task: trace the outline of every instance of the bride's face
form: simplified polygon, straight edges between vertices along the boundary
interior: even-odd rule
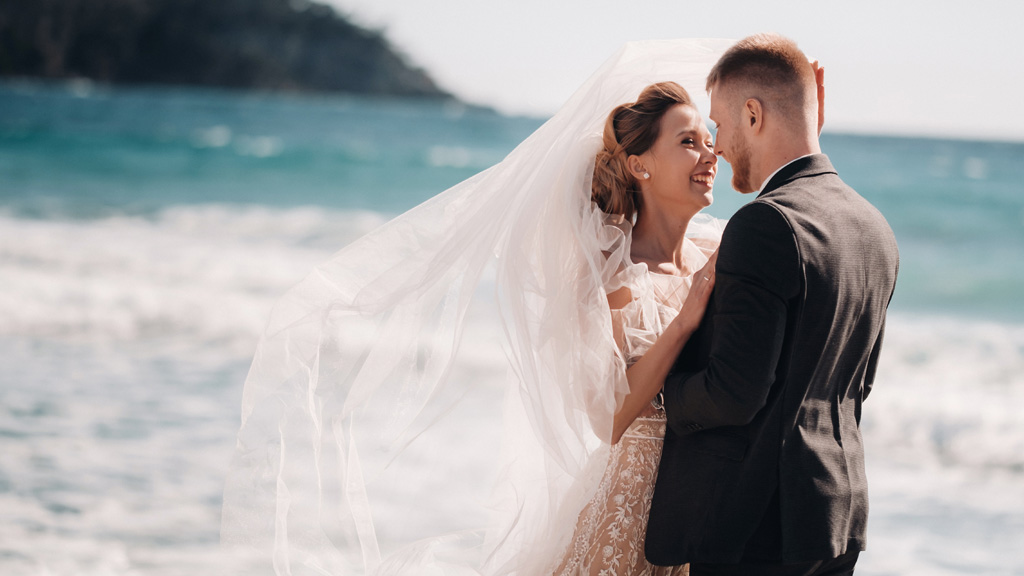
[[[717,158],[713,150],[713,141],[709,131],[695,108],[688,105],[677,105],[667,111],[662,117],[658,137],[652,147],[640,157],[651,177],[641,182],[645,206],[664,210],[673,207],[685,207],[695,212],[712,204],[712,188],[717,169]]]

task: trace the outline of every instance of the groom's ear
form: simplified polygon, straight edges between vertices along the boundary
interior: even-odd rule
[[[757,98],[748,98],[744,104],[743,115],[744,121],[748,123],[751,130],[755,134],[759,133],[762,129],[764,120],[762,103]]]

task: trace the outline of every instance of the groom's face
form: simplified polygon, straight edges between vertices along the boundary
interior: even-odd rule
[[[709,118],[714,122],[716,129],[714,152],[729,163],[733,174],[731,183],[736,190],[742,193],[754,192],[758,188],[751,180],[751,146],[741,125],[741,102],[737,102],[738,98],[732,97],[726,90],[719,90],[716,85],[711,92],[711,104]]]

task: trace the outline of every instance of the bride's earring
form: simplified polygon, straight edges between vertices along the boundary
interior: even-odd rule
[[[650,174],[649,173],[645,171],[643,175],[643,178],[646,180],[650,178]]]

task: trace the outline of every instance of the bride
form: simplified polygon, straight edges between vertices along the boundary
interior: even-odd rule
[[[568,554],[555,573],[561,576],[613,574],[621,575],[686,574],[686,569],[655,568],[644,560],[643,541],[666,424],[665,413],[656,398],[675,359],[702,318],[713,281],[716,239],[693,240],[686,238],[687,225],[696,213],[710,204],[717,162],[710,134],[685,90],[671,81],[647,86],[635,103],[619,106],[609,116],[604,133],[604,148],[597,156],[592,196],[610,221],[621,227],[629,245],[629,258],[624,260],[612,286],[623,285],[608,294],[614,337],[625,359],[628,390],[614,416],[610,459],[596,493],[581,513]]]
[[[729,40],[684,40],[630,44],[597,72],[562,109],[499,164],[437,196],[351,244],[315,270],[275,306],[245,384],[237,448],[225,486],[221,538],[239,574],[685,574],[685,568],[656,568],[644,562],[642,543],[665,424],[656,398],[668,369],[702,315],[713,280],[714,254],[721,222],[695,214],[710,203],[716,164],[708,131],[686,92],[677,83],[698,86]],[[498,401],[490,395],[490,382],[461,351],[466,333],[478,352],[479,301],[497,298],[497,318],[483,321],[502,326],[501,347],[512,369]]]

